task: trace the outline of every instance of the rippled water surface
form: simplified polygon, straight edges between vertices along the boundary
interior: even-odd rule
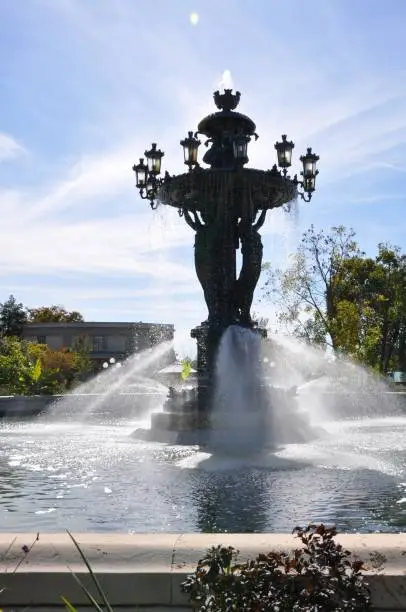
[[[328,436],[313,443],[287,446],[274,453],[252,461],[208,455],[193,447],[172,447],[135,441],[130,434],[138,425],[123,419],[100,418],[91,424],[49,422],[39,419],[20,422],[3,420],[0,425],[0,497],[1,531],[58,531],[68,528],[75,531],[173,532],[204,531],[252,532],[261,531],[290,531],[295,525],[315,521],[335,522],[341,531],[403,531],[406,526],[406,418],[397,417],[331,424]]]

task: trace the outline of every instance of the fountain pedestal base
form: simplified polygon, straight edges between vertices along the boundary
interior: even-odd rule
[[[151,429],[139,429],[134,432],[133,437],[149,441],[164,442],[171,444],[194,445],[204,445],[207,438],[210,425],[209,413],[210,389],[205,376],[198,376],[196,386],[176,388],[170,387],[169,392],[162,411],[151,414]]]
[[[302,443],[318,437],[324,433],[318,428],[311,427],[308,415],[299,412],[295,393],[288,389],[284,390],[262,385],[258,386],[256,402],[248,406],[243,418],[236,411],[233,405],[227,406],[220,416],[199,408],[199,400],[203,401],[205,391],[210,398],[210,388],[202,385],[196,387],[180,389],[171,389],[162,411],[151,413],[151,425],[149,429],[138,429],[133,433],[133,437],[147,441],[165,443],[173,445],[197,445],[211,451],[227,452],[228,446],[232,449],[238,448],[238,453],[247,454],[267,449],[272,449],[281,444]],[[283,427],[286,422],[290,423],[290,428]]]

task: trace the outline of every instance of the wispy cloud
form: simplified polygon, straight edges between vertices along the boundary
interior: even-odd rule
[[[300,229],[310,223],[329,225],[340,223],[354,226],[365,249],[379,232],[384,240],[398,235],[393,220],[403,214],[402,194],[406,192],[406,60],[396,49],[402,48],[405,10],[402,0],[393,0],[390,11],[384,10],[379,0],[330,2],[313,0],[311,21],[308,17],[308,6],[297,0],[248,5],[235,0],[220,4],[214,0],[197,0],[192,8],[201,16],[196,27],[189,23],[191,8],[186,0],[173,3],[160,0],[141,9],[132,1],[85,3],[78,0],[26,0],[23,7],[18,3],[11,4],[0,24],[0,66],[2,74],[0,157],[0,167],[0,292],[20,291],[30,301],[44,300],[79,304],[87,317],[113,318],[139,312],[140,316],[199,322],[206,312],[193,266],[193,234],[174,210],[151,211],[135,190],[131,167],[155,139],[165,151],[164,168],[174,173],[184,171],[179,141],[207,113],[213,112],[212,89],[231,81],[242,93],[241,110],[254,118],[261,139],[250,145],[250,165],[269,169],[275,161],[274,143],[284,132],[296,142],[294,172],[299,171],[299,156],[310,145],[321,155],[318,191],[311,204],[301,206],[297,223],[279,211],[271,213],[263,229],[265,259],[280,263],[295,246]],[[366,229],[366,220],[355,209],[364,209],[368,202],[368,224],[376,224],[377,233]],[[81,289],[90,277],[93,282]]]
[[[0,132],[0,162],[3,161],[15,158],[21,155],[26,153],[26,149],[10,135]]]

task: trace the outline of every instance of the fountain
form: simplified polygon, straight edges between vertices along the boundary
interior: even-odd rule
[[[215,394],[216,363],[220,342],[230,326],[239,326],[251,331],[252,347],[255,353],[254,330],[258,337],[266,335],[266,331],[259,329],[251,317],[251,307],[256,286],[261,272],[263,247],[259,231],[265,221],[267,211],[281,207],[290,208],[290,203],[300,195],[306,201],[310,200],[315,189],[317,155],[310,149],[300,159],[303,165],[302,180],[288,175],[294,144],[283,134],[282,141],[275,144],[279,168],[275,165],[267,171],[244,167],[248,162],[247,148],[251,138],[258,139],[255,123],[247,116],[235,111],[240,101],[241,93],[226,88],[222,94],[217,90],[214,94],[214,101],[219,110],[201,120],[195,135],[191,130],[181,142],[189,172],[173,177],[167,171],[163,178],[159,178],[163,153],[154,142],[146,153],[147,165],[141,157],[139,164],[133,166],[136,176],[136,184],[142,198],[148,200],[154,210],[160,203],[177,208],[180,215],[195,233],[195,267],[208,309],[208,319],[191,331],[191,336],[197,340],[197,387],[195,393],[187,395],[187,401],[183,403],[184,390],[173,389],[164,411],[153,418],[152,428],[148,433],[149,439],[164,440],[166,431],[168,441],[205,443],[209,435],[206,430],[212,428],[211,411],[217,401]],[[199,134],[208,138],[206,145],[211,145],[202,160],[209,168],[202,168],[198,162]],[[241,249],[242,266],[237,275],[237,253]],[[148,434],[140,431],[139,435],[144,438]],[[248,382],[258,386],[258,380]],[[253,354],[248,360],[257,358]]]
[[[302,187],[301,196],[310,200],[315,184],[317,157],[309,151],[303,158],[303,182],[287,176],[293,145],[285,136],[275,145],[281,170],[261,171],[247,168],[247,144],[256,131],[250,118],[235,112],[240,96],[228,90],[214,95],[219,111],[200,121],[198,130],[209,138],[210,147],[203,159],[210,167],[203,170],[197,163],[198,139],[192,132],[182,143],[189,172],[176,177],[158,178],[163,153],[154,146],[146,153],[148,165],[142,160],[135,167],[138,188],[154,209],[160,201],[176,208],[195,232],[195,264],[208,309],[208,319],[191,331],[198,348],[197,372],[189,380],[165,386],[163,381],[174,373],[165,360],[172,350],[170,343],[160,343],[154,349],[133,355],[119,368],[108,368],[55,404],[50,411],[36,418],[5,420],[0,422],[0,511],[4,531],[103,531],[107,532],[290,531],[293,525],[316,521],[335,522],[340,530],[399,532],[406,526],[406,424],[404,395],[388,393],[385,384],[351,362],[327,359],[323,352],[282,336],[267,337],[251,318],[250,308],[262,261],[262,248],[259,230],[269,209],[286,206]],[[242,268],[237,278],[236,253],[241,246]]]
[[[296,401],[296,389],[286,385],[277,387],[273,379],[266,381],[263,357],[264,348],[261,335],[249,329],[231,325],[223,334],[218,353],[213,403],[205,447],[212,452],[239,456],[249,456],[262,455],[265,450],[276,450],[281,445],[289,443],[308,442],[322,433],[320,429],[311,427],[308,415],[300,411]]]
[[[56,419],[60,421],[62,416],[70,420],[80,420],[84,422],[99,418],[101,414],[110,412],[113,403],[116,417],[119,413],[127,415],[134,414],[139,416],[161,407],[167,394],[167,387],[153,377],[168,360],[173,358],[173,343],[169,341],[162,341],[154,346],[133,354],[121,363],[119,368],[116,363],[111,367],[106,368],[100,373],[64,396],[60,396],[42,416],[45,420]]]
[[[148,377],[170,348],[165,344],[132,357],[119,368],[106,369],[36,418],[0,420],[0,510],[4,531],[103,531],[107,532],[262,531],[289,531],[292,525],[305,523],[309,520],[335,522],[341,531],[401,531],[406,523],[406,423],[404,394],[385,393],[381,383],[360,368],[342,361],[331,364],[323,353],[290,338],[259,339],[259,333],[240,326],[229,326],[221,339],[217,362],[217,382],[214,392],[216,401],[210,416],[214,427],[207,428],[203,445],[186,444],[187,430],[181,446],[177,443],[180,432],[173,432],[172,444],[134,438],[134,430],[148,431],[158,414],[164,414],[168,388]],[[329,404],[323,400],[338,380],[348,390],[345,398],[337,387]],[[178,408],[182,414],[186,402],[193,401],[192,389],[187,390]],[[358,396],[358,404],[346,400],[358,390],[361,379],[365,388]],[[315,375],[319,384],[306,384]],[[403,399],[403,408],[394,400]]]

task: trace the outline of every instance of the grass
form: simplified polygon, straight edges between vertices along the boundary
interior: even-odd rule
[[[107,596],[103,590],[97,577],[91,567],[78,542],[69,530],[67,532],[78,552],[88,571],[95,589],[99,596],[103,604],[100,604],[76,574],[71,569],[72,576],[83,591],[92,607],[99,612],[114,612],[112,607],[109,602]],[[65,596],[60,596],[67,612],[77,612],[77,610]]]

